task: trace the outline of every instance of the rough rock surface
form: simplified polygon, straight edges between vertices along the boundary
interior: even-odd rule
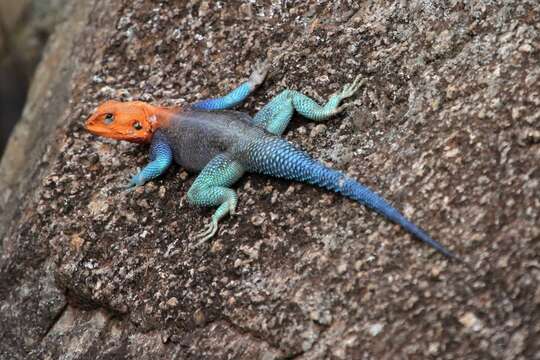
[[[537,1],[263,1],[92,1],[69,7],[67,21],[51,40],[15,142],[29,165],[20,179],[14,174],[2,195],[0,281],[0,359],[175,359],[198,358],[263,359],[286,358],[319,359],[439,358],[443,359],[540,358],[540,85],[540,10]],[[147,161],[146,147],[94,138],[81,125],[96,104],[106,99],[141,99],[163,104],[180,104],[223,93],[248,75],[250,66],[268,54],[275,56],[270,77],[241,109],[253,113],[283,88],[298,89],[321,101],[359,74],[370,80],[346,113],[321,126],[295,117],[287,137],[317,157],[370,185],[471,264],[471,269],[443,258],[393,225],[351,201],[308,186],[251,175],[238,182],[239,215],[224,221],[219,234],[207,249],[193,248],[190,239],[205,223],[212,211],[188,207],[184,196],[194,178],[175,166],[160,179],[128,195],[118,190],[132,172]],[[10,169],[7,159],[0,170]]]

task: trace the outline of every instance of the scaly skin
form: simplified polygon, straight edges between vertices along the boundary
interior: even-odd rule
[[[201,245],[217,233],[219,221],[228,214],[234,213],[238,200],[236,193],[231,187],[245,172],[254,172],[309,183],[341,194],[363,204],[401,226],[408,232],[431,246],[446,256],[457,259],[455,255],[406,218],[381,197],[363,185],[341,173],[326,167],[280,137],[286,128],[295,111],[312,121],[323,121],[343,110],[342,100],[352,96],[363,84],[358,77],[339,92],[331,96],[325,105],[320,106],[312,99],[296,91],[284,90],[259,111],[253,118],[238,112],[224,111],[242,102],[264,79],[269,68],[268,62],[256,66],[248,81],[222,97],[200,101],[185,109],[157,107],[143,102],[129,102],[123,103],[112,101],[102,104],[87,121],[86,128],[94,134],[111,138],[141,143],[151,142],[150,163],[132,177],[127,189],[141,186],[146,182],[159,176],[170,166],[173,160],[190,171],[200,172],[187,194],[188,202],[200,206],[218,206],[209,223],[196,237]]]

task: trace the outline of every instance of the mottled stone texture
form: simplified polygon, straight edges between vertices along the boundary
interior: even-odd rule
[[[282,358],[325,359],[438,358],[443,359],[540,358],[540,109],[540,9],[537,1],[304,1],[292,2],[272,1],[86,1],[67,8],[67,20],[52,38],[35,80],[23,121],[10,145],[16,160],[26,159],[28,166],[15,172],[9,158],[2,163],[2,185],[0,231],[3,237],[0,270],[0,359],[267,359]],[[146,147],[95,138],[83,131],[82,124],[95,105],[106,99],[141,99],[163,104],[178,104],[224,93],[249,75],[251,65],[268,54],[274,55],[270,77],[242,109],[252,113],[285,87],[302,91],[321,101],[359,74],[370,80],[347,112],[321,126],[295,118],[286,137],[324,161],[380,191],[400,209],[470,263],[473,269],[450,262],[390,223],[349,200],[311,187],[258,176],[246,176],[237,186],[240,198],[237,216],[226,220],[210,248],[193,248],[191,239],[212,211],[190,208],[184,197],[194,178],[174,165],[162,178],[128,195],[118,190],[137,166],[146,164]]]

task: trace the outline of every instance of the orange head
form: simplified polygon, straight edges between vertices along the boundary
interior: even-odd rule
[[[141,143],[150,142],[153,132],[157,127],[158,118],[156,112],[157,108],[149,104],[138,101],[129,102],[107,101],[99,106],[96,110],[88,119],[85,125],[86,129],[93,134],[119,140],[124,140],[132,142]]]

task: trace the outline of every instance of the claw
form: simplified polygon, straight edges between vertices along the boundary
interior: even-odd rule
[[[134,191],[137,187],[137,186],[130,183],[121,187],[121,192],[126,194]]]
[[[215,235],[218,229],[218,225],[217,221],[212,220],[208,225],[206,225],[204,229],[196,235],[195,234],[195,239],[200,239],[196,244],[195,246],[198,247],[207,241]]]
[[[257,62],[254,68],[254,71],[266,75],[269,70],[271,66],[271,65],[270,61],[266,60],[262,61]]]
[[[249,80],[252,84],[256,86],[261,84],[264,80],[265,79],[270,68],[271,64],[269,61],[265,60],[266,61],[259,61],[254,65],[252,74],[250,76]]]
[[[340,113],[346,109],[358,105],[354,102],[350,103],[347,103],[342,105],[337,108],[336,107],[335,114],[336,114]]]
[[[131,182],[121,187],[122,192],[125,193],[130,193],[143,186],[143,184],[138,184]]]
[[[127,193],[131,192],[137,188],[145,184],[138,179],[138,174],[140,174],[140,168],[137,168],[137,172],[133,175],[132,176],[130,182],[125,185],[121,187],[122,191],[122,192]]]
[[[365,84],[366,80],[365,78],[361,80],[361,76],[359,74],[354,80],[353,82],[344,86],[339,96],[343,99],[350,97],[355,94],[355,93],[359,88]]]

